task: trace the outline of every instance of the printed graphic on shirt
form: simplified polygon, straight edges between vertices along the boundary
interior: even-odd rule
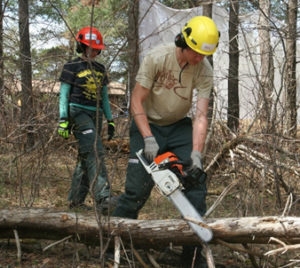
[[[94,70],[85,70],[83,71],[78,73],[77,76],[82,79],[84,79],[84,81],[81,86],[84,89],[82,93],[85,97],[86,99],[91,100],[95,100],[97,97],[97,89],[102,87],[102,83],[101,82],[103,77],[103,73],[102,72],[98,72]]]
[[[179,78],[176,78],[172,72],[173,71],[169,70],[163,69],[163,70],[158,72],[156,76],[156,82],[158,87],[163,87],[169,90],[173,90],[175,94],[179,97],[184,100],[185,100],[189,99],[187,98],[180,93],[181,90],[185,90],[186,88],[179,82]]]

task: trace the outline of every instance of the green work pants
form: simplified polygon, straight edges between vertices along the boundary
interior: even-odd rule
[[[100,112],[97,119],[96,112],[85,110],[75,107],[70,107],[70,117],[73,127],[73,133],[78,142],[78,157],[77,164],[74,171],[68,198],[69,201],[76,205],[82,204],[90,190],[92,195],[96,202],[100,202],[100,200],[109,196],[110,190],[110,186],[108,181],[104,157],[104,150],[100,136],[102,125],[102,115]],[[98,120],[98,125],[96,130],[96,120]]]

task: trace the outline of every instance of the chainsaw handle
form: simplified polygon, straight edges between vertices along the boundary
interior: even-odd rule
[[[165,163],[158,164],[158,167],[161,168],[169,168],[174,165],[179,164],[177,165],[182,165],[182,167],[190,167],[191,165],[191,160],[184,160],[186,161],[180,160],[174,160],[176,161],[172,161]]]

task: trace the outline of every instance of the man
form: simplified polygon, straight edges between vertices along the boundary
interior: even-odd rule
[[[202,169],[201,153],[204,148],[208,125],[207,116],[210,95],[213,84],[213,70],[205,56],[211,55],[216,51],[219,39],[219,33],[215,24],[210,18],[203,16],[196,16],[187,22],[180,33],[175,37],[175,44],[167,44],[153,49],[144,59],[140,67],[136,78],[137,82],[132,92],[130,107],[133,119],[130,130],[130,155],[125,186],[125,192],[120,198],[113,216],[131,218],[135,219],[149,197],[154,184],[152,179],[138,160],[135,153],[143,148],[145,157],[151,162],[159,154],[169,151],[173,152],[180,160],[186,161],[191,159],[191,169]],[[206,186],[204,181],[199,181],[195,186],[185,191],[186,196],[202,216],[206,211]],[[182,263],[183,267],[191,267],[192,261],[196,251],[194,267],[207,267],[201,255],[201,247],[183,247]],[[193,121],[187,115],[192,105],[193,89],[197,90],[196,112]]]

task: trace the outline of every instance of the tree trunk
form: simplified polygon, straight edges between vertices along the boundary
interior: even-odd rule
[[[136,220],[120,218],[108,218],[103,216],[97,221],[94,213],[86,213],[82,214],[78,213],[51,211],[46,209],[21,209],[0,210],[0,238],[14,238],[14,234],[13,230],[17,230],[20,239],[30,238],[52,240],[58,240],[71,235],[75,238],[79,238],[82,243],[97,245],[99,241],[99,226],[101,226],[103,237],[113,241],[112,237],[117,236],[121,237],[124,243],[133,243],[134,247],[139,248],[162,248],[172,243],[173,245],[200,244],[200,240],[189,227],[186,221],[182,219],[156,220]],[[214,237],[211,243],[216,243],[219,239],[231,243],[244,243],[265,244],[269,243],[269,239],[273,237],[290,244],[300,243],[300,218],[294,217],[280,217],[270,216],[268,217],[256,217],[211,219],[207,220],[207,224],[213,231]]]
[[[274,73],[274,69],[272,49],[271,45],[270,36],[270,21],[269,23],[270,15],[270,4],[269,0],[260,0],[259,3],[260,10],[258,27],[259,31],[260,49],[261,66],[260,70],[260,84],[259,99],[262,104],[258,103],[258,107],[263,107],[261,111],[260,117],[262,121],[267,123],[267,133],[274,133],[274,126],[272,126],[271,117],[271,111],[273,101],[272,100]],[[276,116],[276,113],[273,115]],[[272,119],[275,120],[275,118]]]
[[[27,139],[25,144],[27,148],[31,148],[34,144],[33,128],[34,108],[33,104],[32,83],[32,76],[31,53],[30,49],[29,26],[29,11],[28,0],[18,0],[19,8],[19,25],[20,47],[20,65],[21,77],[22,95],[21,118],[21,124],[26,135]]]
[[[129,78],[128,87],[131,91],[134,88],[135,84],[135,79],[139,66],[139,33],[138,29],[139,27],[138,22],[139,24],[139,1],[135,0],[133,1],[129,1],[128,16],[128,52],[129,58],[128,56],[129,62],[128,61]]]
[[[229,20],[229,63],[228,86],[228,112],[227,125],[231,130],[235,132],[238,130],[239,126],[239,82],[238,78],[239,72],[239,45],[238,40],[239,18],[238,20],[239,12],[239,1],[231,1],[230,7]]]
[[[205,157],[207,149],[211,147],[211,141],[210,137],[212,137],[214,133],[213,132],[212,124],[213,124],[214,111],[215,95],[212,88],[212,93],[209,100],[209,104],[207,116],[208,120],[208,133],[205,147],[203,152],[204,158],[203,160],[205,164],[205,160],[206,161]],[[213,5],[213,1],[211,0],[207,1],[199,0],[193,0],[191,4],[194,4],[189,7],[191,8],[195,6],[202,6],[203,10],[202,15],[205,16],[212,18]],[[211,56],[206,56],[209,61],[212,67],[213,67],[213,57]]]
[[[1,112],[4,111],[4,112],[6,111],[2,108],[4,104],[4,80],[3,76],[4,72],[3,53],[3,22],[4,14],[3,2],[4,1],[0,0],[0,15],[1,13],[0,22],[0,104]],[[0,130],[0,135],[2,135],[2,125],[1,123]]]
[[[286,49],[287,53],[286,58],[285,79],[286,97],[287,97],[286,102],[286,127],[287,133],[289,133],[292,137],[296,137],[297,131],[297,97],[296,93],[297,89],[296,84],[296,46],[297,26],[297,0],[288,0],[288,6],[287,23],[288,29],[286,41]]]
[[[1,109],[0,113],[1,117],[0,132],[0,136],[5,136],[5,122],[6,110],[4,107],[4,96],[5,92],[4,83],[4,73],[3,50],[3,25],[4,13],[5,9],[3,6],[4,4],[2,0],[0,0],[0,15],[1,13],[0,22],[0,109]]]

